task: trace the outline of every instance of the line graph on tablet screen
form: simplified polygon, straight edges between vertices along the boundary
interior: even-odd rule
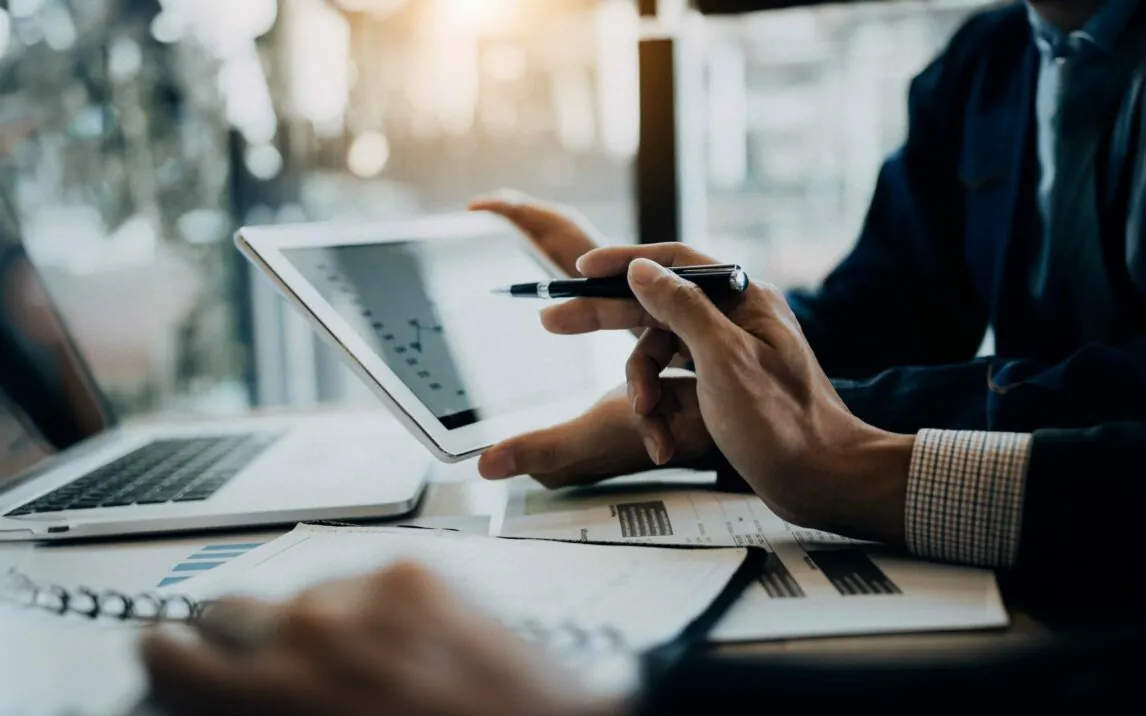
[[[511,236],[486,238],[295,248],[282,253],[318,293],[445,428],[452,430],[571,396],[597,382],[602,362],[591,357],[598,355],[599,340],[550,334],[538,318],[540,304],[493,295],[488,288],[517,281],[542,279],[548,275]]]
[[[418,267],[399,251],[387,252],[384,261],[359,261],[339,260],[337,254],[324,251],[310,251],[293,257],[298,266],[324,298],[345,317],[351,318],[359,334],[366,338],[404,384],[448,427],[468,422],[474,413],[469,394],[447,340],[446,330],[437,313],[437,305],[426,293],[419,277]]]

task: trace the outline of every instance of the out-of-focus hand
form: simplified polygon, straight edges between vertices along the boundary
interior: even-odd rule
[[[496,197],[472,201],[468,209],[475,211],[486,211],[502,216],[511,222],[546,256],[568,277],[581,277],[576,261],[584,254],[599,247],[602,242],[600,234],[591,223],[572,208],[543,202],[516,191],[503,191]],[[633,331],[639,337],[641,331]]]
[[[503,191],[494,197],[475,200],[468,206],[471,211],[486,211],[500,215],[511,222],[567,276],[577,277],[581,275],[576,267],[576,262],[582,255],[600,246],[599,232],[583,217],[571,208],[543,202],[516,191]]]
[[[510,439],[486,451],[479,460],[479,472],[488,479],[500,479],[528,473],[548,488],[587,484],[614,476],[639,472],[672,462],[687,462],[704,456],[712,451],[713,443],[703,422],[697,401],[696,379],[691,377],[666,377],[661,383],[661,399],[658,404],[657,427],[672,436],[663,442],[664,450],[647,441],[651,430],[646,424],[653,419],[635,413],[630,394],[623,388],[608,394],[586,413],[570,422]]]
[[[225,600],[207,611],[196,638],[178,640],[155,632],[143,642],[143,656],[152,684],[152,700],[168,714],[312,716],[418,715],[433,716],[615,716],[623,710],[618,704],[600,702],[577,690],[556,666],[498,624],[459,602],[443,584],[420,567],[405,564],[365,577],[330,583],[310,590],[282,605],[243,599]]]
[[[676,355],[687,352],[695,363],[697,402],[702,420],[717,447],[757,493],[781,517],[795,523],[892,543],[902,543],[906,478],[914,438],[885,432],[864,423],[850,413],[819,365],[782,293],[772,286],[753,283],[745,293],[718,308],[700,289],[663,267],[718,262],[678,243],[598,249],[579,258],[578,268],[586,277],[611,276],[626,272],[637,300],[578,299],[545,310],[543,323],[552,331],[571,334],[613,329],[645,329],[626,367],[634,411],[644,419],[636,423],[655,454],[672,454],[676,433],[666,422],[664,369]],[[674,389],[671,403],[682,401]]]

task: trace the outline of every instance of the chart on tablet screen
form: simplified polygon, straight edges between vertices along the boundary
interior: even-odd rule
[[[548,334],[537,316],[544,303],[491,294],[491,287],[547,278],[545,271],[510,238],[484,237],[469,239],[387,243],[287,250],[284,254],[335,310],[361,335],[405,385],[449,430],[588,388],[587,366],[601,363],[590,356],[590,342],[583,338]],[[617,374],[622,375],[623,362],[617,362]]]

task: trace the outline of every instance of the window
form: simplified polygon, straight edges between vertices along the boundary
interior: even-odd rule
[[[904,139],[908,82],[939,52],[955,29],[972,13],[988,3],[983,0],[910,0],[811,7],[705,19],[707,112],[703,123],[707,162],[707,248],[718,257],[739,259],[756,274],[782,286],[815,285],[850,250],[858,235],[882,160]]]
[[[249,222],[339,218],[386,219],[463,210],[470,199],[506,187],[576,208],[615,243],[636,240],[631,167],[638,141],[638,16],[633,0],[336,0],[295,0],[282,6],[272,83],[283,87],[285,165],[289,180],[269,196],[278,206],[256,200],[247,209]],[[256,320],[265,323],[256,351],[262,358],[259,393],[266,401],[373,400],[325,348],[315,348],[311,332],[280,302],[265,296],[256,306]],[[314,382],[299,381],[299,375],[318,375]]]
[[[159,0],[155,2],[36,0],[0,8],[0,210],[11,204],[19,229],[115,406],[127,414],[160,409],[235,411],[252,403],[334,400],[356,387],[311,332],[245,265],[230,242],[240,224],[347,218],[384,219],[460,209],[475,195],[510,186],[578,208],[615,241],[632,241],[634,229],[630,168],[637,142],[637,15],[633,0]]]

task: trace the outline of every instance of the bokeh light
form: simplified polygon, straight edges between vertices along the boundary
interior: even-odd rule
[[[349,170],[356,176],[363,178],[371,178],[377,176],[383,172],[390,158],[391,150],[388,139],[379,132],[365,132],[356,138],[351,145],[348,153],[347,162]]]

